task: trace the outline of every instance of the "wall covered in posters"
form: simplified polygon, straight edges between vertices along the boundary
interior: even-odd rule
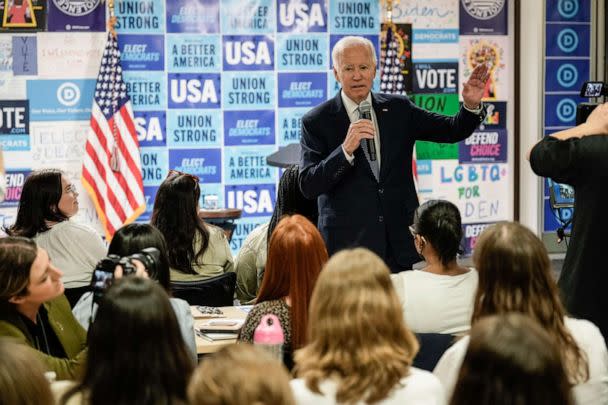
[[[421,108],[452,115],[459,109],[459,95],[463,81],[478,63],[488,63],[492,71],[485,99],[490,114],[481,128],[466,142],[454,145],[417,144],[417,153],[420,199],[444,197],[458,204],[466,224],[467,248],[485,224],[512,217],[511,184],[511,143],[512,47],[510,9],[508,0],[483,1],[461,0],[402,0],[395,6],[391,23],[377,0],[120,0],[116,2],[117,30],[125,81],[132,102],[140,148],[147,209],[139,220],[148,221],[156,191],[170,168],[185,171],[201,177],[203,195],[217,197],[220,206],[244,210],[231,243],[235,253],[248,233],[257,225],[269,220],[275,201],[279,169],[267,166],[266,157],[282,146],[299,141],[300,119],[307,110],[335,95],[339,87],[331,70],[331,47],[344,35],[364,35],[375,44],[382,66],[373,85],[377,91],[408,93]],[[35,168],[54,166],[65,170],[78,187],[93,92],[104,45],[107,12],[103,1],[73,2],[50,0],[42,6],[31,0],[32,10],[18,25],[5,7],[0,9],[6,34],[0,37],[0,106],[4,119],[0,132],[0,142],[7,158],[8,199],[0,205],[0,220],[4,226],[12,222],[24,177]],[[82,191],[79,218],[98,227],[95,209]]]

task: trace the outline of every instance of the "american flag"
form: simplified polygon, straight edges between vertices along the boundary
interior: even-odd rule
[[[106,234],[107,241],[111,239],[116,230],[124,224],[134,221],[145,209],[145,199],[143,191],[139,145],[134,124],[133,113],[126,85],[123,80],[117,38],[110,32],[103,55],[96,85],[89,132],[86,144],[82,173],[82,183],[94,202],[95,207]]]

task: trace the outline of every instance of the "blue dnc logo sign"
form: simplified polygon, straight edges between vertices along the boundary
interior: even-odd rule
[[[101,0],[52,0],[54,5],[60,10],[66,14],[72,16],[77,17],[86,15],[90,13],[97,8]]]

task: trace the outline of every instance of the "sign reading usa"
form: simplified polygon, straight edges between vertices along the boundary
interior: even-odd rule
[[[458,81],[458,62],[450,63],[439,63],[433,62],[431,63],[414,63],[415,76],[414,85],[414,93],[457,93]]]
[[[140,111],[134,111],[134,122],[138,140],[140,146],[166,146],[166,113],[163,111],[148,111],[144,112]]]
[[[176,73],[168,75],[169,93],[169,97],[168,108],[220,108],[221,100],[221,81],[219,73],[197,74]]]
[[[256,185],[239,185],[225,186],[225,206],[228,208],[237,208],[242,210],[243,217],[256,216],[265,216],[272,215],[273,210],[276,200],[276,184],[258,184]]]
[[[273,110],[267,110],[265,111],[258,110],[254,111],[224,111],[224,125],[225,145],[229,146],[238,145],[249,145],[260,144],[274,145],[275,141],[275,123]]]
[[[272,37],[263,35],[247,35],[245,36],[223,36],[222,40],[223,44],[223,68],[225,71],[246,70],[274,70],[274,41]]]
[[[181,150],[169,150],[169,167],[173,169],[194,175],[199,177],[201,183],[217,183],[221,182],[221,149],[185,149]]]
[[[278,0],[277,18],[278,22],[277,28],[278,32],[291,32],[295,33],[312,32],[327,32],[327,0]]]

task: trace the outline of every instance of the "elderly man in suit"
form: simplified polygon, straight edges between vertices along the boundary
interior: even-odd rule
[[[408,229],[418,202],[412,176],[412,151],[416,140],[452,143],[466,139],[484,119],[485,113],[481,100],[488,75],[487,65],[481,63],[474,70],[462,90],[463,106],[455,117],[449,117],[431,113],[417,107],[406,97],[371,92],[377,61],[373,43],[362,37],[347,36],[337,42],[332,51],[334,75],[343,88],[336,96],[309,111],[302,119],[300,175],[300,189],[308,199],[318,198],[318,228],[323,236],[330,254],[347,247],[364,246],[378,254],[394,272],[409,269],[419,259]],[[366,114],[365,102],[371,104],[371,111]]]

